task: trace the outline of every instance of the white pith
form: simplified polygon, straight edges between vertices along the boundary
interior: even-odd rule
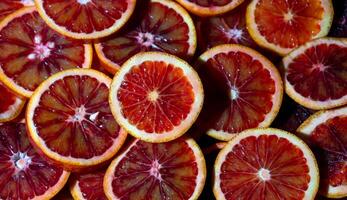
[[[236,28],[232,28],[225,32],[226,36],[230,39],[233,39],[237,41],[241,40],[243,37],[243,30]]]
[[[265,182],[266,181],[270,180],[271,179],[271,175],[269,170],[267,169],[261,168],[258,172],[258,176],[260,180]]]
[[[92,1],[90,0],[77,0],[78,3],[82,5],[85,5],[89,3],[90,2]]]
[[[34,6],[35,5],[33,0],[21,0],[21,3],[25,6]]]
[[[18,152],[14,154],[13,154],[11,158],[11,160],[13,163],[13,165],[15,168],[16,169],[14,173],[17,174],[21,171],[26,170],[30,165],[32,161],[31,157],[29,156],[28,156],[27,152]]]
[[[45,44],[42,43],[42,36],[38,35],[35,35],[34,40],[34,48],[32,53],[27,56],[29,57],[26,57],[30,60],[34,60],[37,59],[41,61],[50,56],[51,54],[51,50],[55,47],[55,43],[51,42],[48,42]]]

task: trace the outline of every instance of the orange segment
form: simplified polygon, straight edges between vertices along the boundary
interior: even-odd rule
[[[142,2],[137,13],[133,16],[136,21],[133,21],[126,29],[126,31],[121,32],[102,40],[98,43],[94,44],[97,54],[105,68],[113,74],[117,71],[124,62],[134,55],[140,52],[151,51],[156,51],[165,52],[187,59],[194,55],[196,48],[196,34],[194,25],[192,20],[188,13],[180,6],[174,2],[165,0],[152,0],[150,1]]]
[[[67,0],[63,1],[49,0],[35,0],[36,6],[40,14],[47,24],[55,30],[63,35],[78,39],[95,39],[109,35],[121,28],[129,19],[135,7],[136,0]]]
[[[20,9],[26,6],[34,6],[34,4],[33,0],[2,0],[0,3],[0,22],[7,16]]]
[[[246,15],[247,25],[250,31],[250,34],[255,41],[260,45],[282,55],[285,55],[295,48],[309,41],[314,38],[322,37],[327,35],[331,26],[334,13],[331,0],[298,0],[294,1],[278,0],[254,0],[249,4]]]
[[[225,13],[233,9],[243,2],[245,0],[175,0],[178,2],[182,5],[189,11],[196,15],[201,16],[213,16]]]
[[[63,71],[52,76],[40,85],[30,100],[27,110],[26,119],[28,123],[29,135],[36,147],[42,151],[43,155],[68,169],[73,170],[98,165],[105,161],[109,160],[119,149],[125,140],[127,134],[124,130],[120,128],[112,116],[108,101],[109,86],[112,80],[98,71],[87,69],[74,69]]]
[[[25,102],[25,100],[18,96],[14,94],[6,87],[0,82],[0,122],[5,122],[10,121],[16,118],[21,112],[24,106]]]
[[[169,54],[154,52],[147,52],[138,54],[128,60],[116,75],[113,80],[111,87],[110,97],[111,109],[118,123],[132,135],[143,140],[151,142],[161,142],[173,140],[186,132],[196,119],[201,109],[203,100],[203,89],[199,78],[195,71],[184,61]]]
[[[39,84],[53,74],[66,69],[79,67],[90,68],[92,57],[92,48],[90,44],[85,44],[81,41],[71,40],[60,35],[48,27],[39,15],[35,8],[31,7],[29,8],[24,8],[10,15],[0,23],[0,51],[3,52],[0,56],[0,78],[10,89],[23,96],[30,97]]]

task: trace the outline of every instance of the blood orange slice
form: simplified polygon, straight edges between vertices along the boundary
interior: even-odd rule
[[[30,97],[37,86],[51,75],[64,69],[80,67],[89,68],[92,60],[92,46],[81,41],[71,40],[60,35],[48,27],[32,6],[28,8],[23,8],[5,18],[0,24],[0,57],[0,78],[10,89],[23,96]]]
[[[119,124],[133,136],[148,142],[165,142],[176,139],[185,133],[189,129],[196,119],[200,112],[203,102],[203,88],[199,76],[189,64],[182,60],[172,55],[158,52],[146,52],[135,55],[126,62],[114,78],[111,86],[109,98],[112,112]]]
[[[239,44],[253,48],[257,48],[257,44],[253,40],[249,34],[246,25],[245,14],[246,16],[246,9],[248,4],[244,3],[232,11],[231,11],[223,15],[205,18],[197,18],[196,23],[197,30],[198,36],[198,47],[204,51],[218,45],[223,44]]]
[[[322,37],[327,35],[331,26],[334,12],[331,0],[297,0],[293,1],[281,0],[254,0],[248,5],[246,17],[247,26],[251,36],[259,45],[269,49],[279,54],[284,55],[288,53],[295,48],[309,41],[314,38]]]
[[[41,16],[50,27],[63,35],[78,39],[94,39],[107,36],[119,30],[128,20],[134,11],[136,0],[67,0],[63,1],[49,0],[35,0],[36,6]]]
[[[188,10],[194,14],[200,16],[212,16],[225,13],[233,9],[243,2],[245,0],[175,0],[178,2],[182,5]]]
[[[139,140],[135,141],[128,147],[126,151],[117,157],[110,165],[106,172],[104,180],[104,189],[107,197],[114,200],[127,199],[131,200],[144,199],[171,199],[190,200],[197,199],[201,192],[205,183],[206,171],[205,161],[202,153],[199,147],[193,139],[186,139],[181,138],[167,143],[148,143]]]
[[[0,23],[7,15],[11,14],[16,11],[26,6],[34,6],[34,4],[33,0],[2,0],[0,3]]]
[[[127,27],[125,31],[116,34],[95,44],[95,47],[97,54],[105,68],[109,71],[114,74],[125,61],[137,53],[145,51],[157,51],[166,52],[186,59],[194,55],[196,48],[196,34],[195,27],[191,18],[187,12],[179,5],[173,1],[161,0],[149,0],[151,1],[142,2],[139,12],[135,18],[137,20]]]
[[[206,95],[204,109],[199,120],[202,120],[201,126],[208,130],[207,134],[219,140],[229,140],[238,133],[246,129],[260,127],[265,127],[269,126],[276,116],[279,110],[282,100],[282,95],[283,91],[281,78],[275,66],[267,59],[257,52],[249,48],[240,45],[232,44],[216,46],[201,55],[196,67],[203,82]]]
[[[283,59],[285,71],[285,87],[286,93],[298,103],[308,108],[315,109],[327,109],[336,107],[347,104],[347,66],[345,63],[345,59],[347,55],[347,40],[343,39],[327,38],[322,38],[309,42],[295,50]]]
[[[3,122],[10,121],[16,118],[21,112],[24,106],[25,102],[25,100],[9,91],[7,87],[5,87],[0,81],[0,122]]]
[[[237,199],[256,199],[260,200],[279,199],[313,200],[318,190],[319,182],[319,175],[317,163],[313,154],[307,145],[297,137],[287,132],[277,129],[272,129],[253,129],[247,130],[234,137],[218,155],[216,161],[214,168],[215,179],[213,189],[215,195],[217,200],[228,199],[232,200]]]
[[[0,167],[0,199],[12,200],[17,199],[50,199],[61,190],[67,181],[70,173],[63,170],[63,169],[54,165],[50,165],[46,161],[42,159],[32,146],[31,146],[26,133],[25,124],[19,123],[7,123],[0,126],[0,160],[1,158]]]
[[[102,73],[91,69],[72,69],[63,71],[52,76],[40,85],[31,98],[29,102],[26,114],[26,119],[30,137],[35,147],[47,158],[69,170],[78,170],[99,165],[113,157],[126,139],[126,132],[118,126],[112,115],[108,102],[109,85],[111,84],[111,79]]]
[[[328,111],[321,111],[316,113],[309,118],[298,128],[297,132],[301,134],[312,146],[316,150],[316,154],[321,172],[321,182],[320,193],[325,196],[333,198],[347,197],[347,155],[346,149],[347,147],[347,107]]]
[[[103,183],[103,181],[105,173],[104,171],[99,171],[97,172],[88,173],[82,174],[76,174],[71,181],[70,187],[70,191],[75,200],[107,200],[107,198],[104,192]]]

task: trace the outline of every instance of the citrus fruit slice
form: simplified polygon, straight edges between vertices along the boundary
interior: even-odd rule
[[[0,82],[0,122],[5,122],[10,121],[16,118],[21,112],[23,108],[25,103],[24,99],[14,94],[6,87]]]
[[[34,0],[37,8],[41,16],[50,27],[63,35],[77,39],[94,39],[107,36],[119,30],[128,20],[134,11],[136,0],[67,0],[63,1],[49,0]]]
[[[72,195],[75,200],[107,200],[107,198],[104,192],[103,184],[104,174],[105,176],[105,171],[99,171],[95,172],[82,174],[77,174],[71,178],[70,191]]]
[[[131,58],[126,62],[115,76],[111,86],[109,99],[112,112],[118,123],[132,135],[142,140],[149,142],[165,142],[176,139],[185,133],[189,129],[196,119],[199,114],[202,107],[204,97],[202,84],[198,75],[195,71],[189,64],[175,56],[169,54],[158,52],[147,52],[137,54]]]
[[[194,14],[200,16],[212,16],[222,14],[227,12],[233,9],[242,3],[245,0],[175,0],[178,2],[183,6],[189,11]]]
[[[316,150],[316,154],[321,172],[321,180],[320,193],[325,196],[333,198],[347,197],[347,169],[346,160],[347,162],[346,153],[347,143],[346,139],[347,131],[347,107],[343,108],[327,111],[321,111],[316,113],[310,117],[298,128],[297,132],[311,144],[312,144],[312,148]]]
[[[147,51],[157,51],[166,52],[180,57],[185,59],[194,55],[196,48],[196,34],[195,27],[191,18],[187,12],[179,5],[173,1],[161,0],[149,0],[151,1],[142,2],[140,9],[134,19],[136,19],[125,31],[120,32],[101,41],[95,45],[96,52],[104,67],[109,71],[114,74],[127,59],[140,52]]]
[[[203,17],[197,18],[196,23],[196,27],[198,35],[198,48],[204,51],[218,45],[223,44],[239,44],[253,48],[253,49],[258,47],[249,34],[247,29],[245,17],[246,13],[246,9],[248,4],[244,3],[232,11],[231,11],[222,15],[211,17]]]
[[[293,1],[281,0],[272,1],[264,0],[253,0],[249,5],[247,9],[246,18],[247,26],[250,34],[255,41],[261,46],[271,50],[281,55],[285,55],[295,48],[315,38],[326,36],[330,29],[332,23],[334,11],[331,0],[297,0]]]
[[[0,78],[10,89],[23,96],[30,97],[37,86],[51,75],[64,69],[80,67],[89,68],[92,60],[92,46],[81,41],[71,40],[60,35],[48,27],[38,14],[34,7],[28,7],[19,10],[5,18],[0,24],[0,57]]]
[[[343,39],[327,38],[322,38],[309,42],[295,50],[285,57],[283,60],[285,71],[285,89],[287,94],[298,103],[308,108],[317,110],[322,109],[327,109],[336,107],[347,104],[347,65],[344,63],[347,55],[347,40]]]
[[[217,200],[228,199],[257,199],[261,200],[278,199],[313,200],[318,190],[319,182],[319,173],[317,163],[313,154],[307,145],[299,138],[287,132],[277,129],[267,128],[269,129],[252,129],[244,131],[230,141],[221,151],[218,155],[214,167],[214,171],[215,179],[213,189],[215,196]]]
[[[7,15],[11,14],[16,11],[26,6],[34,6],[34,4],[33,0],[2,0],[0,3],[0,23]]]
[[[229,140],[238,133],[246,129],[260,127],[265,127],[269,126],[276,116],[279,110],[282,100],[283,91],[281,78],[275,66],[266,58],[257,52],[247,47],[235,44],[229,44],[227,45],[220,45],[207,51],[200,56],[196,68],[202,80],[206,94],[204,108],[201,116],[199,122],[202,120],[201,128],[207,129],[207,134],[219,140]]]
[[[111,164],[107,170],[104,179],[104,189],[107,197],[114,200],[125,199],[133,200],[142,199],[175,199],[188,200],[197,199],[201,192],[205,183],[206,171],[205,160],[199,147],[193,139],[186,139],[181,138],[167,143],[149,143],[139,140],[134,141],[127,149],[124,153],[120,154]]]
[[[127,134],[124,130],[120,128],[112,116],[108,101],[109,87],[111,83],[111,79],[102,73],[91,69],[70,69],[58,73],[50,77],[39,86],[29,101],[26,114],[26,119],[30,137],[35,147],[47,158],[69,170],[79,170],[88,167],[97,166],[112,158],[122,145],[126,138]]]
[[[21,123],[6,123],[0,126],[0,160],[1,158],[0,167],[0,199],[12,200],[19,199],[27,200],[32,199],[49,199],[59,192],[63,187],[67,181],[70,173],[65,171],[61,168],[54,165],[49,164],[42,158],[39,155],[31,145],[27,136],[26,131],[25,124]]]

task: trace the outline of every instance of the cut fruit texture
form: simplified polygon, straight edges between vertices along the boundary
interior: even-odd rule
[[[5,122],[10,121],[16,118],[21,112],[25,104],[25,100],[21,97],[20,97],[13,93],[5,86],[0,81],[0,122]]]
[[[204,107],[198,121],[198,126],[203,130],[207,130],[207,134],[214,138],[227,141],[231,139],[238,133],[246,129],[260,127],[268,127],[277,115],[281,104],[283,91],[281,78],[275,66],[267,59],[257,52],[249,48],[240,45],[232,44],[220,45],[209,50],[200,56],[196,68],[203,82],[206,95]]]
[[[108,96],[111,79],[102,73],[91,69],[72,69],[63,71],[52,76],[40,85],[31,98],[29,102],[26,114],[26,119],[30,138],[35,147],[39,150],[41,154],[58,165],[60,165],[67,169],[76,171],[85,169],[87,167],[96,167],[111,159],[120,148],[126,139],[127,133],[122,129],[118,125],[112,116],[108,101]]]
[[[193,139],[188,139],[180,138],[170,142],[157,144],[155,143],[147,143],[143,141],[137,140],[130,145],[125,152],[118,156],[111,164],[107,170],[104,180],[104,188],[108,199],[113,200],[127,199],[131,200],[146,199],[169,199],[192,200],[198,198],[203,188],[205,182],[206,172],[205,160],[201,151]]]
[[[50,199],[61,190],[67,181],[70,173],[57,166],[49,164],[42,158],[39,155],[31,145],[26,133],[25,124],[19,123],[6,123],[0,126],[0,160],[1,158],[0,167],[0,199],[4,199],[8,200],[13,199],[21,199],[25,200],[34,199]]]
[[[282,59],[285,71],[285,89],[287,94],[298,103],[308,108],[317,110],[322,109],[329,109],[347,104],[347,66],[346,62],[347,52],[347,40],[334,38],[321,38],[309,42],[295,50]]]
[[[243,2],[245,0],[175,0],[178,2],[187,9],[187,10],[196,15],[204,17],[209,16],[213,16],[225,13],[235,8]]]
[[[334,11],[331,0],[297,0],[293,1],[281,0],[253,0],[249,5],[247,9],[246,19],[249,32],[253,39],[261,46],[284,56],[294,49],[307,42],[313,39],[326,36],[330,29],[332,23]]]
[[[173,1],[161,0],[143,1],[139,6],[138,11],[133,18],[137,20],[130,23],[126,30],[118,33],[105,39],[100,40],[95,46],[96,51],[101,62],[108,71],[114,74],[124,62],[134,55],[140,52],[151,51],[155,51],[166,52],[175,55],[184,59],[187,59],[194,55],[196,48],[196,31],[192,20],[188,13],[179,5]]]
[[[299,127],[297,131],[312,147],[315,150],[321,173],[321,181],[320,192],[321,194],[330,198],[336,198],[347,197],[347,176],[346,154],[347,142],[346,138],[347,130],[347,106],[339,109],[322,111],[316,113],[309,118]]]
[[[33,6],[34,6],[34,1],[32,0],[2,0],[0,3],[0,22],[7,16],[20,9],[24,7]]]
[[[318,190],[319,182],[319,175],[317,163],[313,154],[307,145],[299,138],[287,132],[277,129],[267,128],[269,129],[250,129],[243,132],[233,138],[221,151],[218,155],[214,167],[214,177],[215,177],[213,189],[215,196],[217,200],[254,199],[260,200],[279,199],[313,200]]]
[[[95,39],[107,36],[119,30],[128,20],[134,11],[136,0],[66,0],[62,1],[50,0],[35,0],[36,6],[41,16],[50,27],[63,35],[77,39]]]
[[[71,40],[60,35],[48,27],[40,17],[34,7],[23,8],[5,18],[0,24],[0,57],[0,79],[8,88],[21,95],[26,97],[30,97],[39,84],[53,74],[66,69],[80,67],[89,68],[92,61],[92,46],[89,44],[85,44],[81,41]]]
[[[176,139],[185,133],[195,121],[201,110],[204,96],[203,89],[199,76],[189,64],[175,56],[169,54],[158,52],[146,52],[137,54],[128,60],[121,68],[114,78],[111,87],[109,99],[112,112],[118,123],[128,132],[135,137],[148,142],[165,142]]]

